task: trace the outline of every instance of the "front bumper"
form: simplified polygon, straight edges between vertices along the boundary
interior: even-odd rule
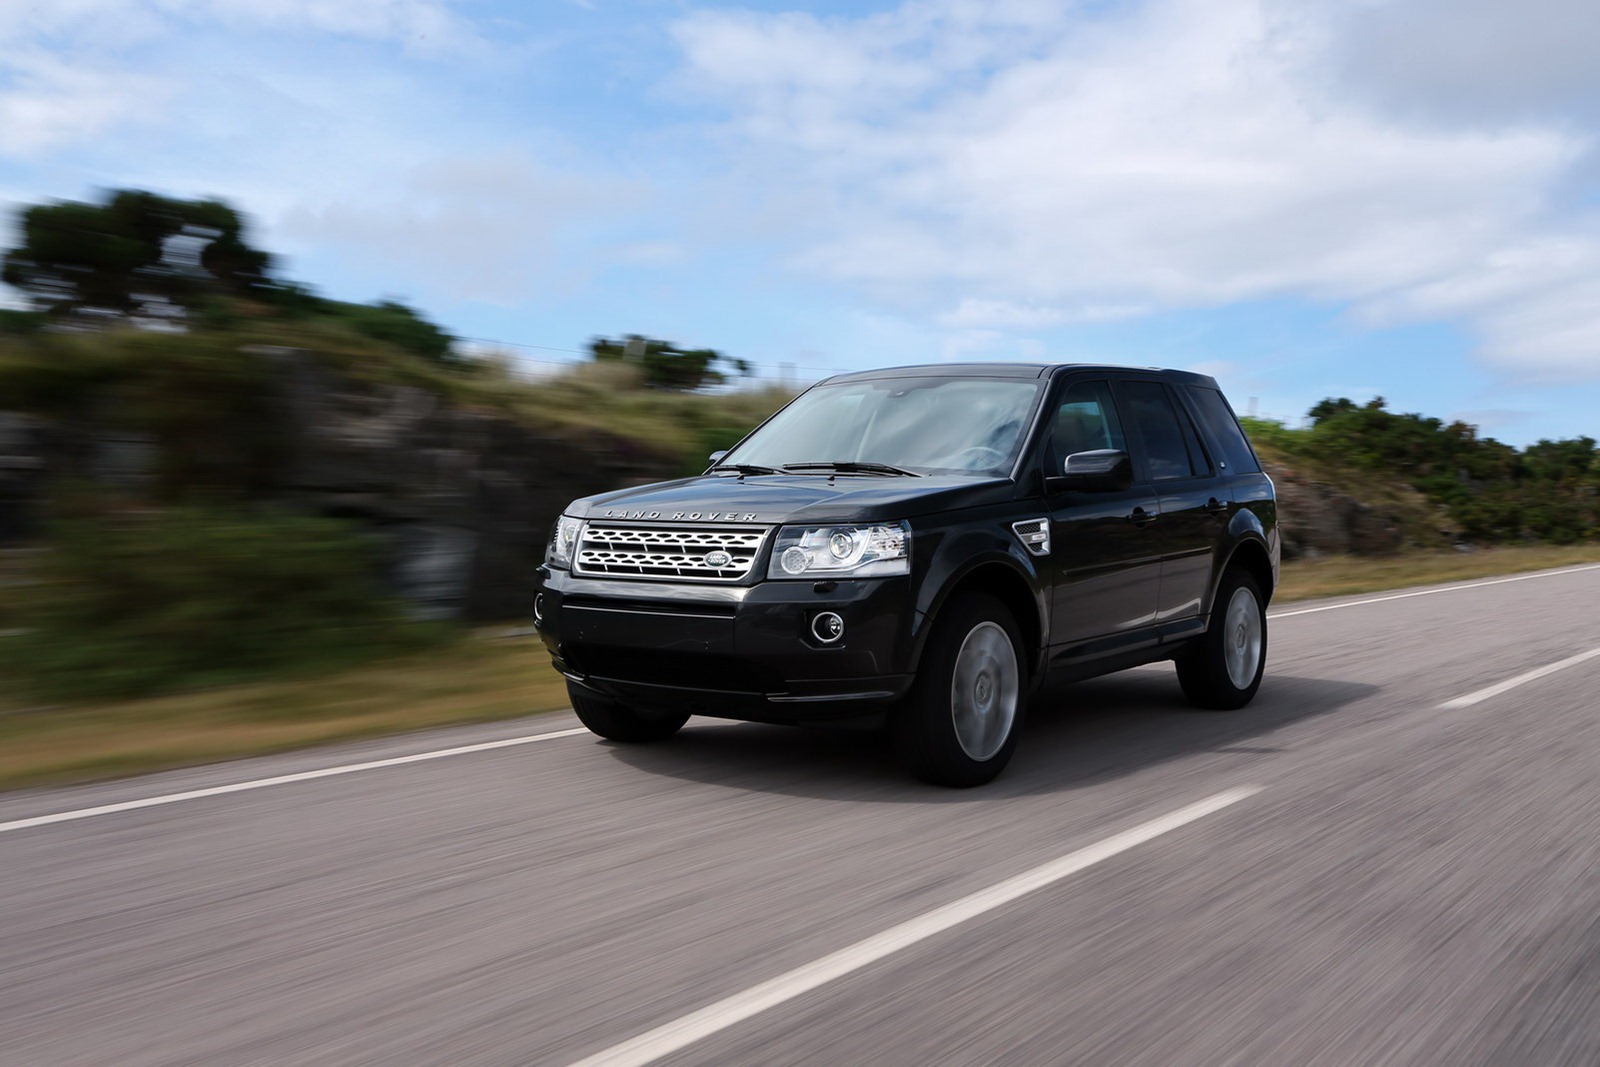
[[[913,604],[909,577],[818,581],[771,581],[734,585],[582,578],[560,569],[540,567],[537,627],[558,669],[574,684],[635,705],[766,722],[801,722],[862,716],[904,695],[912,680]],[[844,635],[830,644],[813,634],[812,622],[822,612],[834,612],[844,621]]]

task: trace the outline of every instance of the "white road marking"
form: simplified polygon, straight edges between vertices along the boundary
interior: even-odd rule
[[[305,781],[534,743],[588,733],[584,727],[511,738],[358,763],[325,768],[114,803],[4,822],[0,822],[0,832],[4,832],[78,820],[133,810]]]
[[[1557,570],[1545,571],[1483,581],[1441,587],[1316,607],[1272,613],[1268,615],[1268,619],[1277,619],[1354,607],[1372,604],[1515,582],[1558,576],[1600,569],[1600,564],[1590,564]]]
[[[586,1058],[572,1067],[640,1067],[816,988],[1161,835],[1257,794],[1262,787],[1247,786],[1228,790],[1135,827],[917,917]]]
[[[1442,709],[1457,709],[1471,706],[1533,681],[1600,656],[1600,648],[1595,648],[1516,676],[1499,683],[1450,700],[1438,705]]]

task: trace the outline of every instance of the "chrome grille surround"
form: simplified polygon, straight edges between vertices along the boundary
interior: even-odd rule
[[[589,576],[609,576],[737,583],[748,575],[773,528],[762,526],[696,525],[653,525],[601,522],[586,523],[581,530],[573,559],[574,574]],[[707,562],[707,556],[724,551],[730,558],[727,564],[717,567]]]

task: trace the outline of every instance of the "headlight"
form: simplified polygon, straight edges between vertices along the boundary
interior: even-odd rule
[[[776,539],[768,574],[768,579],[811,579],[842,576],[853,577],[904,575],[909,573],[910,528],[907,522],[887,524],[781,528]]]
[[[570,565],[574,548],[582,523],[580,519],[562,516],[555,525],[550,542],[547,547],[546,562],[566,567]]]

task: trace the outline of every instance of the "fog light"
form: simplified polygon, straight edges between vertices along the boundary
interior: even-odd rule
[[[843,619],[835,612],[821,612],[814,617],[811,626],[811,631],[816,639],[823,644],[831,644],[840,640],[843,636],[845,628]]]
[[[544,620],[544,594],[541,593],[536,595],[533,607],[533,614],[536,625],[542,624]]]

